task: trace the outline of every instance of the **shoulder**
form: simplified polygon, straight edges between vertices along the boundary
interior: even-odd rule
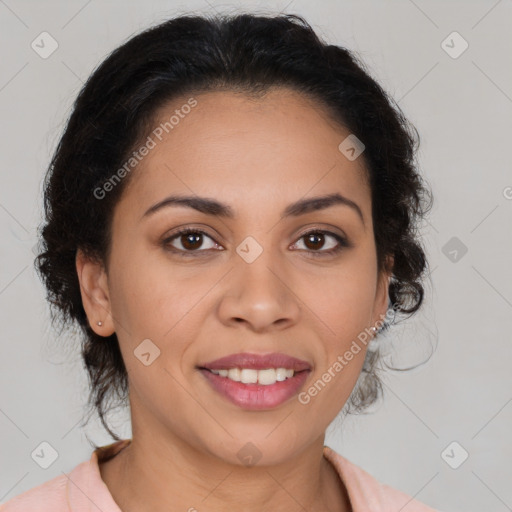
[[[115,503],[106,485],[102,480],[99,467],[99,463],[110,459],[131,442],[131,439],[126,439],[101,447],[96,448],[92,453],[90,459],[77,464],[69,473],[64,473],[42,484],[14,497],[5,503],[0,505],[0,512],[57,512],[82,511],[89,510],[92,504],[95,510],[105,512],[121,512]]]
[[[22,493],[14,497],[5,503],[0,505],[0,512],[44,512],[55,511],[53,512],[67,511],[68,507],[66,498],[67,486],[67,479],[65,475],[55,477],[55,478]]]
[[[369,510],[377,512],[388,512],[405,509],[409,512],[441,512],[416,500],[402,491],[393,488],[379,481],[370,474],[329,447],[325,445],[324,450],[324,455],[333,465],[337,471],[347,490],[354,512],[365,512]]]

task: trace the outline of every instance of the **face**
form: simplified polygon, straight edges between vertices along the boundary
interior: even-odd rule
[[[231,92],[213,92],[196,95],[194,108],[182,108],[189,96],[160,109],[155,128],[180,109],[179,121],[160,139],[152,133],[153,146],[135,168],[131,180],[115,210],[112,228],[112,248],[106,272],[94,262],[77,259],[84,304],[91,324],[98,334],[106,336],[116,332],[129,377],[133,436],[149,432],[156,439],[168,438],[225,462],[239,464],[249,441],[267,464],[280,463],[321,438],[350,395],[360,373],[367,347],[357,338],[383,317],[387,308],[388,275],[378,273],[372,221],[372,205],[362,157],[350,161],[337,147],[351,133],[334,123],[316,103],[289,90],[275,89],[259,100]],[[275,384],[243,384],[201,368],[213,361],[239,352],[260,355],[277,353],[306,362],[308,369]],[[215,202],[195,208],[183,203],[169,203],[150,209],[170,196],[190,196]],[[348,201],[309,203],[309,207],[289,207],[295,203],[337,194]],[[260,381],[277,378],[279,371],[255,374]],[[275,360],[271,367],[292,367],[291,360]],[[219,202],[232,215],[220,215]],[[182,228],[190,228],[191,234],[176,234]],[[254,368],[243,378],[254,379]],[[229,369],[231,365],[224,362],[216,367]],[[234,366],[251,366],[236,360]],[[237,379],[237,370],[227,375]]]

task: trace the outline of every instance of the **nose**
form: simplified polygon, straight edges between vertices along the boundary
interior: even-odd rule
[[[293,279],[290,274],[271,262],[264,256],[265,252],[255,262],[249,263],[241,260],[236,263],[234,268],[227,277],[228,283],[225,288],[218,310],[221,321],[226,325],[245,324],[251,330],[255,332],[262,332],[275,329],[284,329],[298,322],[301,309],[299,299],[293,292]]]

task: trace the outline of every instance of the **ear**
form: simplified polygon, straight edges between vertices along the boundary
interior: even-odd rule
[[[80,287],[82,302],[91,327],[95,333],[101,336],[109,336],[115,332],[114,325],[112,319],[107,276],[106,272],[102,263],[85,255],[82,250],[78,249],[76,256],[76,266]],[[101,326],[97,324],[100,320]]]
[[[389,306],[389,283],[392,275],[394,260],[394,256],[388,256],[386,259],[386,270],[381,271],[378,280],[376,295],[373,313],[372,325],[382,325]]]

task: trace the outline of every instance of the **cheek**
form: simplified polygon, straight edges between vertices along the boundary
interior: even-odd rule
[[[315,378],[305,390],[306,394],[302,403],[306,410],[328,421],[332,420],[343,406],[351,393],[361,372],[370,336],[370,330],[376,290],[375,263],[371,258],[360,254],[354,254],[352,258],[347,258],[344,265],[323,273],[317,273],[311,282],[315,282],[315,287],[309,287],[309,294],[305,284],[299,296],[309,297],[306,303],[314,314],[310,315],[317,327],[316,331],[323,348],[318,354],[317,367],[315,373]]]
[[[317,364],[314,375],[299,397],[299,402],[309,416],[318,418],[325,424],[330,423],[342,409],[353,390],[361,372],[370,339],[368,320],[368,308],[354,305],[359,303],[349,303],[338,300],[338,303],[330,302],[331,316],[325,315],[325,324],[329,325],[329,329],[324,329],[321,339],[323,350],[318,352]]]
[[[181,282],[177,276],[166,275],[166,269],[154,264],[152,265],[134,265],[131,269],[125,268],[112,279],[112,290],[111,299],[121,351],[125,365],[130,376],[130,386],[133,390],[137,400],[142,400],[155,415],[168,420],[176,410],[180,410],[186,415],[188,410],[195,407],[184,387],[183,368],[188,365],[187,352],[191,340],[198,337],[197,332],[201,323],[196,315],[201,309],[195,307],[208,290],[207,284],[202,285]]]
[[[130,244],[138,248],[130,251],[123,251],[121,241],[117,247],[117,252],[112,253],[111,274],[109,278],[109,286],[112,311],[115,320],[128,332],[134,343],[139,338],[153,338],[165,341],[166,334],[183,318],[192,307],[190,303],[194,301],[196,286],[187,287],[187,283],[183,283],[182,272],[159,254],[159,249],[152,248],[148,249],[142,242]]]
[[[376,285],[375,271],[371,261],[365,262],[363,258],[354,257],[344,265],[321,272],[317,272],[312,276],[304,276],[300,278],[300,290],[296,293],[300,298],[304,297],[304,301],[307,307],[313,315],[314,319],[325,334],[328,344],[340,348],[340,345],[358,335],[361,330],[370,326],[375,297]]]
[[[212,279],[206,276],[193,278],[184,274],[183,270],[155,262],[150,265],[135,265],[130,269],[126,268],[112,279],[112,287],[111,302],[122,355],[133,382],[142,396],[148,393],[161,398],[171,389],[182,388],[170,375],[182,382],[184,373],[190,372],[196,362],[192,355],[194,345],[192,341],[201,338],[201,327],[204,323],[205,297],[212,286]],[[148,352],[153,360],[153,353],[158,354],[150,366],[146,367],[136,355]],[[172,401],[176,407],[180,399],[176,395]],[[185,399],[178,407],[188,407]]]

